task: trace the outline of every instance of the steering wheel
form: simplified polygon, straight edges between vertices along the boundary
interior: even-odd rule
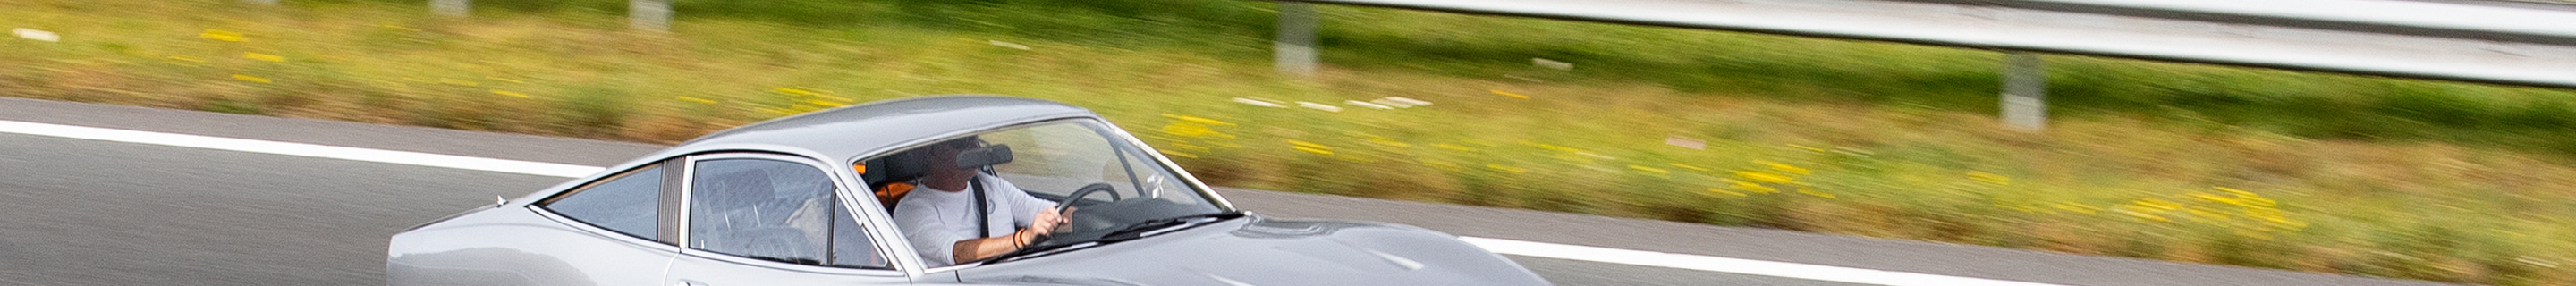
[[[1066,197],[1056,208],[1062,210],[1074,206],[1077,202],[1081,202],[1084,197],[1093,193],[1106,193],[1110,195],[1112,201],[1117,201],[1123,199],[1122,195],[1114,192],[1114,187],[1107,183],[1093,183],[1079,188]]]
[[[1114,191],[1114,187],[1107,183],[1093,183],[1081,187],[1063,199],[1055,208],[1059,211],[1067,210],[1082,202],[1082,198],[1094,193],[1106,193],[1110,195],[1113,202],[1124,198]],[[1088,219],[1073,217],[1067,217],[1069,223],[1062,226],[1063,230],[1058,231],[1059,234],[1069,232],[1082,232],[1107,226],[1094,226],[1086,227],[1082,225],[1104,223],[1095,218]],[[1040,237],[1040,241],[1050,240],[1053,235]]]

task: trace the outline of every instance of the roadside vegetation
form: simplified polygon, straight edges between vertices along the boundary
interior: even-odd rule
[[[2321,272],[2502,285],[2576,285],[2576,96],[2567,91],[2060,56],[2050,57],[2052,129],[2039,135],[2003,130],[1993,117],[1999,53],[1905,45],[1324,6],[1323,73],[1310,80],[1278,75],[1269,66],[1270,2],[1206,0],[996,0],[962,1],[679,0],[674,33],[628,31],[619,0],[482,1],[472,18],[434,17],[416,1],[291,1],[279,8],[222,0],[0,0],[0,26],[58,33],[59,41],[0,39],[0,95],[239,113],[663,143],[777,116],[883,99],[950,93],[1008,94],[1063,101],[1099,110],[1216,185],[1557,211]]]

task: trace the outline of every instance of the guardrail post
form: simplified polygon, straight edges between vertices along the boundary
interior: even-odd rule
[[[2044,61],[2041,55],[2018,51],[2008,52],[2002,77],[2003,87],[2001,98],[2001,117],[2005,122],[2007,127],[2018,131],[2033,132],[2043,131],[2046,127],[2047,115],[2046,97],[2047,81]]]
[[[430,8],[434,14],[449,16],[467,16],[470,12],[470,0],[429,0]]]
[[[634,29],[659,32],[665,32],[669,29],[672,12],[670,6],[670,0],[630,0],[629,10],[630,16],[630,26]]]
[[[1279,72],[1301,76],[1313,76],[1317,69],[1318,61],[1315,46],[1315,30],[1318,23],[1311,3],[1281,2],[1278,8],[1277,34],[1274,43],[1275,65]]]

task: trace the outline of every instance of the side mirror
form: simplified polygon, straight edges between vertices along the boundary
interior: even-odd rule
[[[996,144],[959,152],[956,162],[957,168],[968,169],[978,169],[988,166],[1008,163],[1013,161],[1013,156],[1009,146],[1001,144]]]

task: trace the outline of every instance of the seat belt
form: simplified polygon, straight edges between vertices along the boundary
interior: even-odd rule
[[[974,193],[974,199],[976,202],[976,217],[978,221],[978,230],[980,234],[979,238],[987,238],[992,237],[990,226],[988,201],[985,193],[985,189],[980,182],[980,174],[970,175],[970,187]]]

